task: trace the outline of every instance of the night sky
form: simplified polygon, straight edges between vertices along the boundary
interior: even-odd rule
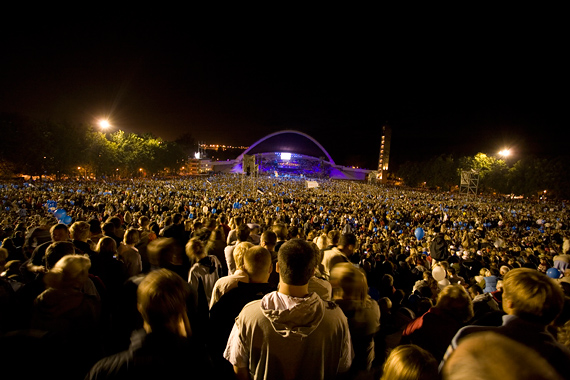
[[[417,23],[404,18],[392,22],[363,15],[364,19],[310,19],[282,22],[271,19],[260,22],[216,22],[199,24],[170,22],[148,23],[128,19],[110,20],[100,27],[91,22],[33,22],[14,28],[2,27],[0,73],[0,112],[15,112],[34,117],[90,123],[107,114],[114,128],[140,133],[150,132],[169,141],[188,131],[197,141],[213,144],[250,145],[263,136],[284,129],[300,130],[319,140],[337,163],[375,168],[378,157],[382,124],[388,123],[393,129],[391,164],[443,154],[468,155],[483,152],[493,154],[507,145],[515,150],[514,160],[528,154],[561,154],[567,151],[564,135],[568,105],[567,33],[555,22],[546,22],[540,28],[526,20],[507,23],[502,19],[447,23]]]

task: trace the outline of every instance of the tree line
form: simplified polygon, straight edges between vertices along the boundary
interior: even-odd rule
[[[105,133],[97,130],[89,124],[76,124],[64,121],[34,120],[21,115],[9,114],[0,114],[0,174],[5,175],[24,174],[34,176],[53,175],[57,177],[68,176],[116,176],[131,177],[143,174],[149,175],[179,171],[190,154],[196,150],[196,145],[191,135],[187,133],[174,141],[165,141],[150,134],[128,133],[120,130],[110,133]]]
[[[516,196],[535,197],[546,196],[550,198],[557,198],[566,199],[570,198],[570,160],[568,155],[541,157],[532,155],[523,158],[510,165],[506,160],[481,153],[475,155],[456,158],[450,155],[442,155],[418,162],[406,162],[398,168],[396,175],[404,181],[409,187],[421,187],[434,188],[447,191],[457,188],[460,184],[461,172],[474,170],[479,174],[478,193],[491,194],[512,194]]]

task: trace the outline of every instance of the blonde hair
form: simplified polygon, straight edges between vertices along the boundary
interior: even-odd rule
[[[144,319],[151,327],[153,331],[160,330],[169,330],[175,332],[180,318],[183,320],[187,333],[190,333],[190,327],[186,311],[186,302],[189,292],[186,282],[177,274],[167,269],[162,268],[157,270],[151,271],[141,282],[137,289],[137,301],[138,309]]]
[[[185,247],[185,252],[189,259],[197,261],[200,259],[204,256],[204,245],[200,239],[196,237],[192,237],[188,242]]]
[[[474,314],[472,301],[469,295],[463,286],[459,285],[448,285],[442,289],[437,298],[436,307],[459,321],[464,322],[464,323],[470,320]]]
[[[237,270],[238,269],[243,269],[244,263],[244,256],[248,249],[254,246],[254,244],[249,242],[240,242],[240,243],[236,245],[233,251],[233,255]]]
[[[82,241],[89,239],[90,235],[90,224],[84,221],[78,221],[74,223],[70,227],[69,231],[71,235],[72,239]]]
[[[471,334],[462,339],[457,348],[448,358],[442,368],[441,375],[444,380],[550,380],[562,379],[548,362],[531,348],[500,334],[490,331]]]
[[[334,266],[331,272],[330,281],[333,288],[333,292],[337,297],[345,299],[352,299],[364,301],[368,295],[368,286],[366,277],[363,271],[350,263],[339,263]]]
[[[140,240],[140,233],[138,229],[133,228],[129,228],[124,234],[123,243],[127,245],[132,245],[137,244]]]
[[[382,376],[380,380],[435,380],[439,379],[438,370],[438,364],[433,355],[424,349],[416,345],[408,344],[410,345],[400,345],[393,349],[384,364]]]
[[[260,246],[253,246],[247,250],[242,257],[243,257],[243,267],[245,272],[251,277],[268,274],[272,264],[271,255],[267,249]]]
[[[80,289],[88,278],[89,270],[91,266],[91,262],[89,258],[83,255],[72,254],[70,255],[66,255],[59,260],[50,271],[45,274],[44,281],[48,287],[59,289],[64,289],[73,288]]]
[[[504,276],[503,283],[503,303],[511,301],[513,308],[513,313],[521,318],[545,325],[551,323],[561,313],[564,303],[564,295],[560,286],[553,280],[537,270],[528,268],[516,268],[511,270]]]

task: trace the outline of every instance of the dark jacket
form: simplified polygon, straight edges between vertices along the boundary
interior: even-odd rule
[[[149,379],[206,378],[211,375],[212,367],[208,357],[204,352],[196,349],[191,340],[166,332],[156,332],[147,334],[144,330],[136,330],[131,337],[131,344],[128,350],[116,354],[102,359],[95,364],[86,376],[85,380],[104,379],[133,379],[140,380]]]

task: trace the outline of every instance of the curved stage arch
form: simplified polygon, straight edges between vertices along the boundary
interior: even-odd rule
[[[334,161],[330,155],[322,145],[311,136],[302,132],[293,130],[283,130],[268,135],[260,139],[253,144],[245,151],[236,158],[237,161],[241,161],[244,155],[246,155],[259,145],[265,141],[279,135],[286,134],[296,134],[304,137],[317,146],[320,150],[327,157],[329,164],[335,165]],[[293,150],[289,151],[292,153],[298,153]]]
[[[326,178],[344,180],[356,180],[363,181],[372,170],[347,167],[336,164],[330,155],[321,144],[308,134],[294,130],[284,130],[272,133],[258,140],[236,158],[232,160],[212,162],[212,170],[215,172],[228,173],[244,173],[243,168],[243,160],[245,155],[259,155],[273,161],[271,165],[283,165],[283,160],[280,164],[276,159],[276,155],[280,153],[290,153],[296,156],[296,160],[303,160],[305,167],[302,163],[300,170],[305,172],[305,176],[310,177],[326,175]],[[288,167],[285,165],[281,167],[285,172],[298,170],[293,165]],[[324,172],[320,165],[325,164]],[[277,136],[281,136],[281,138],[273,139]],[[299,140],[298,136],[302,136]]]

